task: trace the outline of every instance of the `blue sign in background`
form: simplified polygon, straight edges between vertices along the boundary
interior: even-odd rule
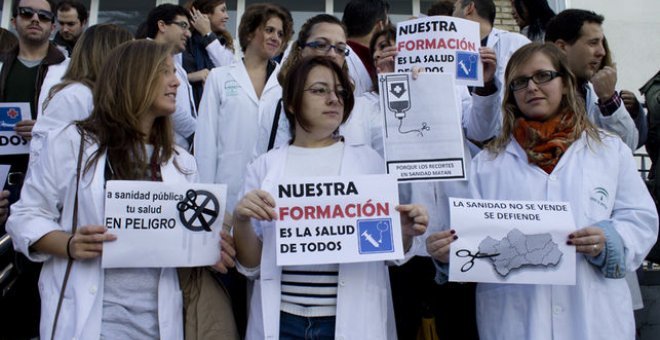
[[[361,219],[357,221],[357,225],[358,231],[357,235],[359,239],[358,245],[360,254],[394,252],[392,227],[390,218],[383,218],[379,219]]]

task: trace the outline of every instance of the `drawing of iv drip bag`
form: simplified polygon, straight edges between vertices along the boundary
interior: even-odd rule
[[[398,74],[396,75],[387,75],[385,80],[387,92],[387,102],[389,110],[393,112],[395,117],[402,120],[406,116],[405,112],[411,108],[411,103],[409,93],[409,82],[407,74]]]

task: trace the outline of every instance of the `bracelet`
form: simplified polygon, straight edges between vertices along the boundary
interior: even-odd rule
[[[72,240],[74,236],[75,235],[71,235],[68,240],[67,243],[66,249],[67,255],[70,260],[74,260],[73,256],[71,254],[70,249],[70,245]]]

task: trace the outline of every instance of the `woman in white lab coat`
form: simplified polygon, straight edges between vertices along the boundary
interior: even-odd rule
[[[284,36],[289,36],[291,27],[284,12],[277,7],[269,4],[256,4],[248,7],[242,17],[239,27],[239,41],[244,54],[243,61],[212,70],[206,81],[204,92],[200,104],[195,137],[195,155],[198,165],[201,183],[224,183],[228,184],[227,207],[228,211],[232,211],[238,198],[238,193],[242,186],[246,166],[251,159],[257,136],[260,109],[272,95],[279,96],[274,90],[280,88],[276,78],[279,66],[270,59],[280,51]]]
[[[378,262],[316,266],[279,267],[275,263],[274,200],[268,192],[282,177],[305,176],[328,176],[384,173],[383,160],[369,146],[346,144],[336,133],[338,127],[347,120],[354,103],[349,78],[339,66],[327,57],[313,57],[299,62],[288,73],[284,89],[284,101],[288,120],[294,128],[292,144],[279,147],[257,158],[248,168],[243,197],[234,211],[234,232],[239,270],[256,282],[251,301],[247,339],[282,339],[303,338],[304,334],[294,331],[296,325],[313,324],[311,332],[321,332],[319,339],[396,339],[386,263]],[[401,213],[404,232],[404,244],[407,250],[414,245],[414,237],[426,230],[427,214],[423,207],[416,205],[404,205],[396,208]],[[322,279],[325,288],[315,287],[318,272],[337,273]],[[296,286],[307,286],[302,301],[296,297]],[[317,294],[327,296],[321,301],[314,299]],[[290,274],[291,270],[303,273],[300,277]],[[285,287],[290,279],[295,281],[292,287]]]
[[[567,244],[575,246],[577,251],[576,282],[575,286],[545,285],[481,284],[477,286],[477,318],[481,339],[583,339],[635,339],[635,325],[629,290],[623,277],[637,269],[656,239],[658,220],[654,205],[638,173],[630,151],[619,137],[596,128],[589,120],[583,104],[576,96],[576,79],[569,70],[564,54],[553,45],[535,43],[523,47],[513,54],[507,67],[503,131],[473,162],[469,185],[474,198],[490,199],[545,201],[565,201],[570,203],[577,230],[566,236]],[[443,254],[439,250],[434,256],[441,258]]]
[[[196,166],[193,158],[182,149],[174,145],[170,116],[175,110],[176,90],[179,85],[169,47],[146,40],[127,42],[114,50],[102,68],[94,92],[94,110],[89,118],[50,133],[43,149],[31,167],[19,201],[14,205],[7,226],[15,248],[34,261],[43,262],[39,285],[41,301],[40,337],[46,339],[54,332],[56,339],[183,339],[182,297],[175,268],[101,269],[101,256],[104,243],[117,239],[104,228],[105,181],[110,179],[191,182],[196,178]],[[224,235],[222,262],[216,266],[224,271],[231,262],[228,252],[233,252],[228,235]],[[55,327],[54,322],[68,261],[73,263]],[[76,185],[78,158],[83,133],[84,141],[79,185]],[[77,230],[72,235],[72,224],[77,218]],[[77,216],[74,216],[74,206],[77,199]]]
[[[38,152],[42,145],[47,133],[52,130],[65,126],[76,120],[88,118],[92,111],[92,89],[96,81],[101,67],[112,49],[125,42],[133,39],[132,34],[123,27],[113,24],[92,25],[84,31],[73,50],[71,60],[66,72],[62,78],[62,82],[52,87],[44,104],[43,113],[36,122],[32,131],[33,138],[30,145],[32,153]]]
[[[290,53],[283,63],[278,78],[282,83],[289,69],[295,65],[303,58],[314,56],[328,56],[339,66],[348,71],[347,60],[350,50],[348,46],[345,27],[337,17],[326,14],[320,14],[310,18],[303,24],[296,40],[292,45]],[[355,105],[348,121],[340,127],[340,133],[345,138],[345,142],[352,144],[365,144],[370,146],[382,156],[383,152],[382,133],[382,118],[380,114],[377,96],[370,93],[365,93],[355,97]],[[280,106],[277,128],[271,145],[270,141],[279,102],[281,97],[271,99],[271,103],[265,106],[261,118],[257,143],[255,150],[255,155],[260,155],[277,146],[288,144],[291,139],[290,125]]]

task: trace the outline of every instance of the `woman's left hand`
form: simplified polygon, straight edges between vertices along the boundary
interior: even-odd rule
[[[228,232],[223,230],[220,234],[221,238],[220,242],[221,244],[221,258],[216,264],[212,266],[215,270],[221,273],[226,274],[229,268],[235,267],[235,263],[234,259],[236,255],[234,244],[234,239]]]
[[[190,12],[191,16],[191,23],[192,27],[200,33],[200,35],[204,36],[211,32],[211,25],[210,20],[207,15],[202,13],[197,9],[193,7]]]
[[[605,235],[602,229],[598,227],[590,226],[578,230],[568,235],[567,245],[576,245],[576,251],[580,253],[594,257],[598,256],[604,249],[606,241]]]
[[[423,234],[426,230],[428,223],[429,216],[425,207],[418,204],[409,204],[405,205],[398,205],[395,209],[400,212],[401,220],[402,232],[404,236],[417,236]]]

